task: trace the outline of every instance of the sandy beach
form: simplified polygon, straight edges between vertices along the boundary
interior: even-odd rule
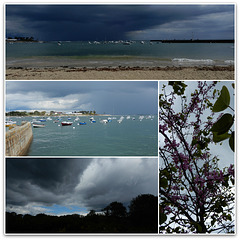
[[[10,67],[6,69],[6,80],[186,80],[184,79],[193,80],[234,80],[234,66],[212,66],[208,67],[204,66],[205,67],[58,67],[30,68],[14,67]]]

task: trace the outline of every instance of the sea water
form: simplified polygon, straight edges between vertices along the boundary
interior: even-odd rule
[[[121,116],[111,116],[110,122],[105,124],[100,122],[102,120],[108,118],[101,116],[93,116],[97,123],[91,123],[89,119],[91,117],[84,116],[78,121],[74,121],[75,117],[70,120],[66,117],[62,117],[60,122],[54,123],[55,118],[42,122],[46,126],[43,128],[33,128],[33,140],[28,153],[29,156],[157,156],[158,152],[158,142],[157,135],[158,131],[157,116],[145,116],[141,121],[141,117],[137,116],[124,117],[120,124],[119,120]],[[32,117],[18,118],[10,118],[19,124],[23,121],[33,121]],[[61,126],[61,121],[71,121],[74,123],[69,126]],[[80,122],[86,121],[86,125],[79,125]]]
[[[234,44],[228,43],[167,43],[144,41],[145,42],[136,41],[132,42],[127,45],[122,42],[74,42],[66,41],[61,43],[55,42],[24,42],[6,43],[6,63],[7,67],[57,67],[61,66],[74,67],[79,66],[83,67],[122,66],[145,66],[150,67],[171,65],[169,66],[208,65],[234,65]]]

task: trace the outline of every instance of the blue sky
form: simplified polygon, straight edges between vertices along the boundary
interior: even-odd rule
[[[67,112],[72,111],[96,111],[97,113],[120,114],[157,114],[158,108],[158,85],[157,81],[8,81],[6,84],[6,111],[22,110],[31,111],[29,110],[63,111]]]
[[[25,36],[32,36],[36,39],[49,41],[68,40],[126,40],[124,39],[139,40],[168,39],[191,39],[193,34],[196,39],[234,39],[234,5],[206,4],[186,4],[180,5],[174,4],[170,5],[164,4],[146,5],[125,5],[127,4],[105,5],[52,5],[48,4],[34,5],[24,4],[26,5],[12,5],[6,5],[6,37]]]
[[[36,206],[38,209],[38,207],[42,208],[45,213],[49,215],[59,215],[72,214],[77,213],[81,215],[84,215],[88,213],[88,212],[87,208],[83,207],[75,206],[63,206],[55,204],[51,206]]]

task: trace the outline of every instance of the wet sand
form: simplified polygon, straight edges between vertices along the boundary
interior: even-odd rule
[[[50,67],[36,68],[10,67],[6,69],[6,80],[234,80],[234,66],[221,66],[187,67],[116,67],[73,67],[63,66],[61,67]]]

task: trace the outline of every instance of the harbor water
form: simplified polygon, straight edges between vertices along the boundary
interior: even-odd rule
[[[16,42],[6,43],[6,67],[59,67],[63,66],[68,67],[104,67],[129,66],[153,67],[160,66],[184,66],[221,65],[226,66],[234,64],[234,44],[230,43],[167,43],[144,41],[134,41],[128,42],[124,41],[92,42],[65,41],[60,43],[56,42]]]
[[[75,121],[76,117],[72,117],[71,120],[68,120],[68,117],[62,117],[59,122],[54,122],[55,118],[41,122],[46,126],[42,128],[33,128],[33,140],[28,153],[28,156],[157,156],[158,152],[158,144],[157,133],[158,131],[157,116],[146,116],[142,117],[136,116],[124,116],[124,120],[122,116],[111,116],[108,123],[102,123],[103,118],[107,121],[108,117],[98,116],[93,116],[97,123],[93,123],[89,120],[90,116],[81,116],[79,121]],[[30,117],[24,117],[20,118],[12,117],[11,119],[19,124],[26,120],[32,122],[34,118]],[[73,124],[69,126],[62,126],[61,121],[73,121]],[[79,122],[86,122],[86,125],[80,125]]]

